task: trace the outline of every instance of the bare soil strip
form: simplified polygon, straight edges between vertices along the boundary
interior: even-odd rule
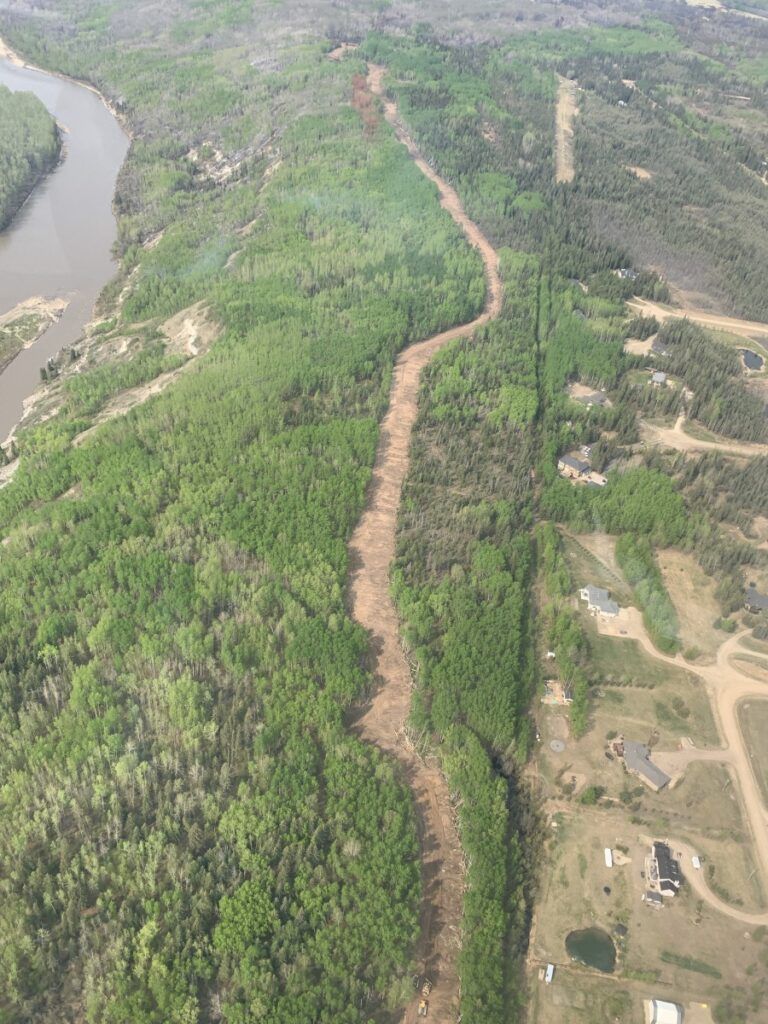
[[[478,327],[499,315],[503,301],[497,253],[463,209],[456,191],[438,176],[421,157],[414,142],[400,122],[396,105],[383,96],[384,67],[369,65],[368,88],[382,98],[384,115],[424,175],[437,185],[441,203],[483,257],[488,288],[485,311],[477,319],[416,344],[401,353],[396,362],[388,411],[382,424],[376,460],[366,508],[350,542],[350,603],[353,617],[371,634],[378,688],[353,725],[359,736],[398,760],[414,798],[421,842],[423,895],[420,915],[421,932],[416,951],[417,964],[435,985],[429,1001],[429,1018],[438,1024],[456,1020],[459,1004],[458,956],[460,947],[464,878],[462,853],[448,786],[436,762],[423,760],[407,741],[405,729],[411,703],[412,681],[409,665],[400,644],[398,617],[389,591],[389,571],[395,552],[397,516],[403,482],[408,469],[410,440],[416,416],[420,373],[434,355],[451,341],[471,335]],[[417,997],[404,1010],[404,1022],[417,1021]]]
[[[574,120],[578,110],[576,95],[576,82],[558,75],[558,89],[556,113],[556,168],[555,179],[557,183],[568,183],[573,181],[575,176],[574,155]]]

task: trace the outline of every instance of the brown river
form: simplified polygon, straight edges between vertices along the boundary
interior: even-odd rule
[[[95,93],[75,82],[0,60],[0,82],[14,91],[34,92],[64,129],[64,159],[53,173],[42,181],[6,231],[0,233],[0,315],[24,300],[36,296],[68,299],[69,305],[60,320],[52,325],[33,346],[22,351],[0,375],[0,442],[21,418],[24,399],[31,395],[40,381],[40,368],[60,349],[79,339],[84,326],[90,319],[97,296],[116,271],[111,251],[118,232],[112,206],[117,176],[128,150],[129,140],[119,123]]]

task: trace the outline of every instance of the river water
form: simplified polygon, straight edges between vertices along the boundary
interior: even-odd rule
[[[95,301],[116,270],[111,251],[117,234],[112,206],[117,176],[130,144],[120,125],[94,92],[78,84],[35,70],[19,67],[0,59],[0,82],[12,90],[34,92],[67,132],[64,136],[65,158],[55,171],[42,181],[6,231],[0,234],[0,313],[5,313],[25,299],[35,296],[68,298],[71,302],[60,320],[51,326],[33,347],[22,351],[0,376],[0,440],[4,439],[21,417],[23,400],[32,393],[40,380],[40,369],[58,350],[77,341],[90,318]]]

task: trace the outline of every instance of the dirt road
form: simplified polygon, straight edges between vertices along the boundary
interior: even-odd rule
[[[605,635],[622,636],[636,640],[646,653],[658,660],[696,674],[702,678],[706,686],[723,745],[718,751],[700,751],[690,748],[678,759],[680,767],[694,760],[716,760],[729,764],[738,781],[746,821],[752,836],[756,862],[762,874],[764,891],[768,894],[768,812],[763,801],[738,720],[738,707],[745,699],[768,698],[768,683],[761,683],[747,676],[737,668],[732,659],[744,652],[754,657],[756,652],[746,652],[740,642],[751,631],[745,630],[728,639],[717,651],[716,663],[711,666],[689,665],[681,655],[669,656],[657,651],[645,629],[641,614],[636,608],[627,608],[614,621],[598,620],[598,630]],[[768,925],[768,913],[753,914],[741,911],[720,900],[708,887],[702,875],[689,869],[686,874],[695,890],[713,906],[734,918],[753,925]],[[676,849],[687,850],[686,845],[678,840],[669,840]],[[666,757],[672,768],[676,755],[659,755],[660,762]]]
[[[421,934],[415,956],[418,965],[434,982],[428,1017],[436,1024],[447,1024],[458,1017],[459,981],[457,965],[460,943],[464,880],[462,854],[448,786],[436,763],[425,763],[405,741],[405,726],[410,711],[412,684],[410,669],[400,643],[398,618],[389,591],[389,568],[394,557],[398,506],[408,465],[411,434],[416,415],[420,372],[438,351],[454,339],[471,335],[475,329],[498,315],[503,301],[496,251],[465,213],[456,192],[425,163],[408,133],[399,121],[396,105],[382,96],[384,68],[371,64],[368,77],[369,90],[382,97],[385,117],[424,175],[436,184],[442,204],[483,257],[487,283],[487,298],[484,313],[473,322],[452,329],[409,347],[397,358],[387,414],[384,419],[366,508],[350,543],[350,597],[353,617],[370,632],[376,659],[377,691],[354,725],[359,735],[399,761],[406,779],[413,792],[421,840],[423,893],[421,911]],[[405,1009],[403,1020],[410,1023],[418,1019],[415,998]]]
[[[627,302],[627,306],[635,313],[647,317],[653,316],[661,322],[671,318],[686,318],[704,327],[748,338],[768,339],[768,324],[719,315],[691,307],[672,307],[636,297]]]
[[[576,93],[577,87],[575,82],[562,76],[558,76],[558,88],[556,112],[556,137],[555,158],[556,166],[555,179],[557,183],[567,183],[573,181],[575,176],[574,155],[574,119],[578,112]]]
[[[644,440],[683,452],[717,451],[739,457],[749,458],[768,455],[768,445],[763,444],[732,441],[712,441],[696,439],[684,431],[685,414],[680,414],[672,428],[658,426],[645,422],[641,425]]]

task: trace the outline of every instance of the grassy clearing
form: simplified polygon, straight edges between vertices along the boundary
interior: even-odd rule
[[[739,721],[747,748],[749,752],[754,772],[759,785],[764,802],[768,808],[768,745],[765,740],[768,735],[768,700],[749,700],[739,706]]]
[[[715,582],[701,570],[693,556],[670,549],[658,552],[657,559],[666,588],[677,612],[681,644],[684,650],[694,648],[699,650],[703,659],[711,660],[726,635],[712,625],[721,615],[720,606],[715,597]]]

